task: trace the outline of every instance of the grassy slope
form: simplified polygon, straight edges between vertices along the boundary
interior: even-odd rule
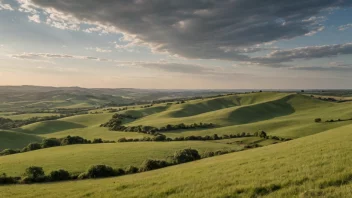
[[[220,150],[224,149],[229,150],[242,148],[238,144],[233,145],[211,142],[200,142],[190,141],[188,142],[147,142],[125,143],[100,144],[82,145],[75,145],[58,147],[18,154],[0,157],[0,173],[5,173],[16,176],[22,175],[26,168],[32,165],[43,167],[47,172],[62,168],[72,172],[76,172],[80,173],[85,171],[90,165],[99,164],[106,164],[116,168],[124,168],[130,165],[139,166],[144,160],[149,158],[156,159],[164,159],[172,155],[177,150],[188,148],[193,148],[199,150],[201,153],[207,150],[212,151]]]
[[[2,117],[8,118],[14,120],[22,120],[31,118],[36,117],[54,116],[59,115],[60,114],[50,113],[25,113],[27,114],[12,115],[8,115],[2,116],[0,115]]]
[[[11,148],[15,149],[18,148],[22,148],[28,145],[28,143],[33,142],[40,142],[42,141],[42,137],[37,136],[28,134],[20,133],[21,132],[4,131],[0,130],[0,151],[7,148]],[[0,162],[1,164],[1,159]]]
[[[154,171],[133,175],[106,179],[44,184],[12,186],[6,186],[0,187],[0,191],[3,197],[45,197],[49,195],[53,197],[210,197],[256,197],[263,195],[270,197],[352,197],[352,176],[351,157],[352,151],[351,145],[352,137],[350,133],[352,129],[352,124],[322,133],[279,144],[216,157]],[[337,182],[343,178],[349,178],[344,184]],[[268,190],[270,185],[275,185],[274,190]]]
[[[159,104],[149,108],[144,108],[136,107],[120,113],[125,113],[137,116],[146,116],[130,123],[126,125],[142,125],[163,126],[170,123],[175,124],[184,123],[190,124],[196,122],[212,122],[219,126],[213,129],[201,130],[174,131],[166,133],[169,137],[195,135],[230,134],[228,133],[253,132],[259,130],[265,130],[271,135],[296,138],[317,133],[352,123],[352,121],[329,123],[315,123],[313,119],[320,117],[324,120],[330,119],[347,118],[352,118],[352,102],[338,103],[326,102],[306,96],[297,94],[279,93],[273,93],[267,92],[263,93],[257,93],[233,95],[216,98],[189,101],[183,104]],[[88,139],[101,138],[108,140],[116,140],[122,137],[135,138],[139,138],[146,135],[138,133],[112,132],[98,126],[111,118],[112,113],[103,113],[101,114],[93,114],[69,117],[55,121],[37,123],[23,127],[16,131],[39,135],[43,137],[63,137],[69,135],[78,135]]]

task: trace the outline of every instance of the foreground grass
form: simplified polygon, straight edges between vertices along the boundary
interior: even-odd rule
[[[240,149],[244,148],[236,144],[233,145],[209,142],[187,141],[181,142],[143,142],[121,143],[113,143],[63,146],[45,149],[12,155],[4,156],[0,157],[0,173],[5,173],[12,176],[18,176],[22,175],[25,169],[30,166],[42,166],[47,173],[52,170],[63,169],[73,173],[83,173],[90,165],[101,164],[105,164],[117,168],[124,168],[130,165],[139,166],[145,160],[149,158],[154,159],[165,159],[170,156],[172,156],[175,151],[187,148],[197,149],[201,154],[205,151],[210,151]]]
[[[352,124],[322,133],[279,144],[211,158],[149,172],[115,178],[46,184],[7,186],[0,187],[0,196],[5,197],[258,197],[262,196],[275,197],[352,197],[352,176],[351,158],[352,150],[351,144],[352,140],[351,134]]]

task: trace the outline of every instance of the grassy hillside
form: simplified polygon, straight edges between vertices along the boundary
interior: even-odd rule
[[[106,179],[69,182],[47,184],[4,186],[0,187],[0,192],[3,197],[45,197],[49,195],[53,197],[210,197],[258,197],[262,196],[273,197],[352,197],[352,178],[351,157],[352,151],[351,147],[352,137],[350,133],[352,129],[352,124],[322,133],[279,144],[201,160],[194,162],[153,171],[138,174]]]
[[[22,148],[28,144],[28,143],[35,142],[40,142],[42,141],[42,137],[36,136],[34,135],[17,132],[10,131],[6,131],[0,130],[0,150],[6,149],[7,148],[11,148],[15,149],[18,148]]]
[[[323,120],[352,118],[352,102],[337,103],[319,100],[306,95],[285,93],[267,92],[260,93],[240,94],[212,98],[192,100],[182,104],[178,104],[174,103],[170,104],[165,103],[146,108],[141,108],[141,106],[129,107],[129,110],[118,112],[142,118],[124,124],[133,126],[142,125],[146,125],[160,127],[169,124],[175,124],[184,123],[189,124],[203,122],[216,124],[216,128],[206,129],[170,131],[164,134],[170,137],[195,135],[230,134],[245,132],[252,133],[258,130],[264,130],[270,135],[276,135],[282,137],[296,138],[310,135],[346,125],[352,124],[352,121],[348,121],[327,123],[326,122],[318,123],[313,122],[315,118],[322,118]],[[145,134],[125,132],[112,132],[107,129],[99,127],[99,125],[106,122],[112,117],[113,113],[108,113],[104,113],[73,116],[58,120],[36,123],[14,130],[18,132],[39,135],[43,137],[55,137],[59,138],[69,135],[77,135],[88,139],[101,138],[108,140],[116,140],[122,137],[135,138],[142,138]]]
[[[205,151],[230,150],[242,149],[243,147],[237,144],[229,144],[217,142],[207,142],[186,141],[182,142],[144,142],[122,143],[101,144],[79,145],[64,146],[46,149],[1,157],[0,169],[0,173],[6,173],[9,175],[17,176],[22,175],[23,171],[29,166],[40,166],[49,171],[56,170],[62,168],[71,172],[82,173],[91,165],[98,164],[106,164],[118,168],[124,168],[130,165],[139,166],[144,160],[149,158],[154,159],[164,159],[170,156],[172,156],[175,151],[187,148],[193,148],[199,150],[201,153]]]

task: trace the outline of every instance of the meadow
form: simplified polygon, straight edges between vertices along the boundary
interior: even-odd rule
[[[39,122],[12,129],[0,130],[0,150],[8,148],[20,149],[33,142],[40,142],[46,138],[62,138],[68,136],[78,136],[91,140],[98,138],[116,142],[99,144],[81,144],[55,147],[4,156],[0,156],[0,173],[5,173],[9,176],[21,176],[28,166],[41,166],[47,173],[53,170],[64,169],[75,175],[84,172],[91,165],[103,164],[116,168],[124,168],[131,165],[138,167],[145,159],[168,159],[175,151],[190,148],[198,150],[200,154],[207,151],[231,150],[236,152],[152,171],[106,179],[74,181],[39,184],[0,186],[0,193],[2,197],[76,197],[208,197],[259,197],[263,196],[274,197],[347,197],[352,196],[348,189],[352,187],[352,171],[346,164],[351,163],[349,145],[352,140],[349,135],[352,126],[352,105],[351,101],[340,102],[323,100],[309,94],[276,92],[258,92],[250,93],[228,94],[189,100],[183,99],[158,103],[129,105],[118,107],[95,108],[82,115],[75,115],[59,119]],[[112,131],[100,125],[111,120],[114,114],[128,115],[138,119],[124,119],[122,123],[126,127],[137,126],[163,127],[169,125],[204,123],[212,123],[215,127],[207,128],[194,128],[159,132],[169,138],[196,136],[203,136],[225,135],[245,133],[252,134],[259,131],[265,131],[270,137],[275,136],[294,139],[285,143],[271,138],[247,137],[201,141],[139,142],[117,142],[122,138],[140,139],[156,135],[134,132]],[[18,119],[30,118],[39,115],[31,111],[11,118]],[[12,116],[14,112],[1,112],[0,117]],[[255,145],[260,148],[245,149],[247,145]],[[315,121],[318,117],[322,121]],[[64,193],[59,191],[65,189]]]

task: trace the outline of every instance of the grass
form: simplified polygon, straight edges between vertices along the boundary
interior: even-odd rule
[[[350,133],[352,129],[352,124],[322,133],[287,142],[250,150],[201,160],[194,162],[138,174],[105,179],[44,184],[9,186],[0,186],[0,191],[3,197],[127,197],[246,197],[352,197],[352,182],[351,178],[352,169],[349,165],[352,161],[351,155],[352,151],[351,147],[352,137]]]
[[[175,151],[187,148],[193,148],[200,151],[198,152],[224,150],[240,149],[244,148],[238,145],[233,145],[209,142],[185,141],[183,142],[144,142],[122,143],[97,144],[64,146],[45,149],[1,157],[0,173],[5,173],[9,175],[17,176],[21,175],[28,166],[41,166],[48,172],[62,168],[71,172],[78,173],[84,172],[90,165],[99,164],[105,164],[117,168],[124,168],[130,165],[139,166],[144,160],[149,158],[154,159],[165,159],[169,156],[172,156]]]
[[[43,138],[41,137],[29,134],[21,133],[20,132],[6,131],[0,130],[0,150],[2,150],[8,148],[16,149],[17,148],[22,148],[28,145],[28,143],[33,142],[41,142]],[[0,158],[0,162],[1,164],[1,160]]]
[[[10,114],[3,116],[0,115],[1,117],[8,118],[14,120],[23,120],[35,117],[39,117],[52,116],[56,116],[60,114],[50,113],[25,113],[27,114],[12,115]]]

